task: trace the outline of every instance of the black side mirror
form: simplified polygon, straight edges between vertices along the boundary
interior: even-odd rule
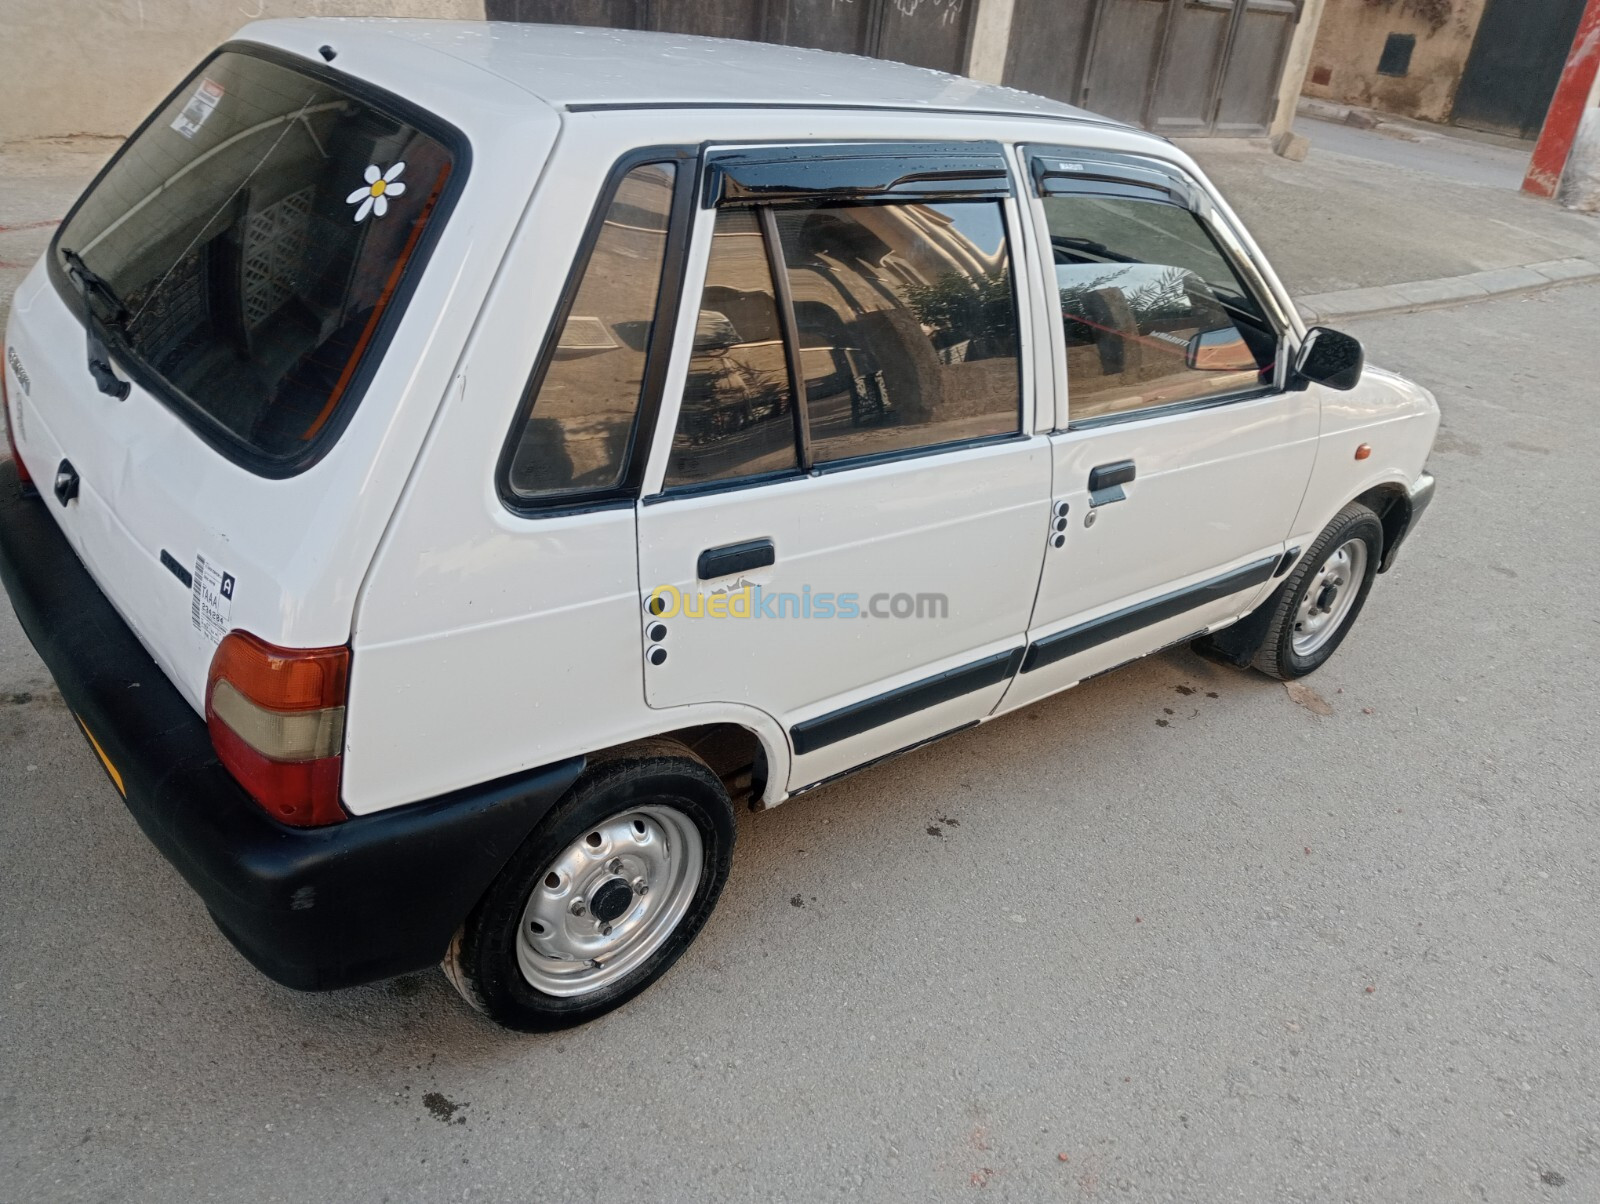
[[[1302,388],[1306,382],[1313,382],[1341,391],[1352,389],[1360,380],[1364,366],[1364,350],[1358,338],[1321,326],[1310,329],[1300,347],[1295,366],[1296,383]]]

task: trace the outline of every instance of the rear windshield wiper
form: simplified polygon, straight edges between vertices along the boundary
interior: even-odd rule
[[[87,366],[101,392],[121,400],[128,396],[130,389],[128,382],[118,377],[112,365],[103,333],[108,323],[121,327],[129,315],[126,307],[110,284],[88,267],[77,253],[67,248],[60,248],[68,267],[69,276],[74,280],[84,305],[87,346]],[[110,318],[104,318],[96,308],[95,295],[112,310]]]

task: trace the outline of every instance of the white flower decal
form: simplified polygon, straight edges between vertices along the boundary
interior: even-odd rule
[[[394,164],[382,173],[376,165],[369,165],[364,172],[365,185],[350,193],[346,200],[348,204],[360,204],[354,215],[354,221],[361,222],[371,213],[378,217],[384,216],[388,206],[388,198],[397,196],[405,192],[407,185],[396,181],[404,170],[406,164],[402,161]]]

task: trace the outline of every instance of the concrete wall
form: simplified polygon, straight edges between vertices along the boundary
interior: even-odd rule
[[[1328,0],[1305,0],[1299,21],[1287,52],[1279,87],[1276,113],[1268,136],[1275,140],[1292,129],[1297,103],[1305,84]]]
[[[1447,122],[1486,0],[1453,0],[1451,17],[1436,32],[1428,22],[1412,14],[1404,0],[1374,3],[1370,0],[1326,0],[1303,92],[1307,95],[1433,122]],[[1377,68],[1389,34],[1414,34],[1416,42],[1408,74],[1403,77],[1379,75]]]
[[[483,18],[483,0],[0,0],[0,144],[21,139],[87,134],[125,136],[206,53],[251,20],[266,17],[311,16],[423,16],[445,18]]]

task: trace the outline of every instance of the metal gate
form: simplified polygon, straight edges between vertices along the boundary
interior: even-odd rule
[[[1172,137],[1213,135],[1242,137],[1266,135],[1273,119],[1283,64],[1304,0],[1016,0],[1005,71],[1006,84],[1061,99]]]
[[[1575,36],[1586,0],[1489,0],[1483,13],[1454,104],[1451,120],[1456,124],[1528,138],[1538,137]]]
[[[488,19],[588,25],[729,37],[868,55],[956,73],[964,71],[971,20],[977,0],[485,0]]]

